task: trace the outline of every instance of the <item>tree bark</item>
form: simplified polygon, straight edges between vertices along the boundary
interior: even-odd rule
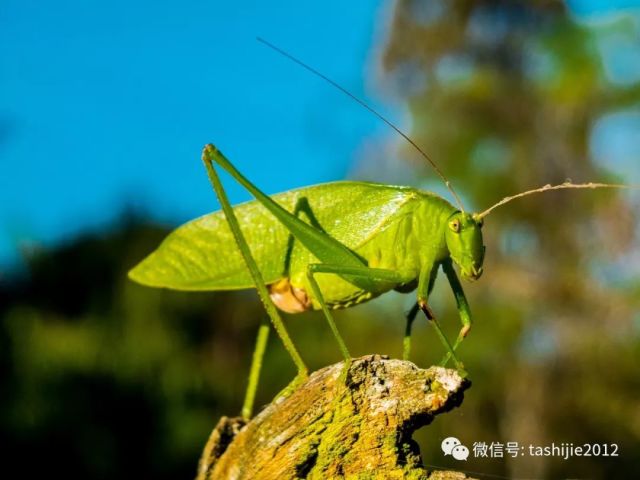
[[[343,364],[339,363],[314,372],[300,387],[288,396],[280,396],[249,422],[239,418],[223,417],[211,434],[200,461],[197,480],[224,479],[256,479],[399,478],[440,480],[469,478],[462,473],[441,471],[429,472],[423,467],[418,445],[410,438],[415,430],[430,423],[435,416],[459,405],[470,382],[460,377],[457,371],[438,367],[419,369],[413,363],[371,354],[353,361],[346,383],[339,377]]]

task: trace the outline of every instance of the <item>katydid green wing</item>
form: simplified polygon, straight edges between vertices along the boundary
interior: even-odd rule
[[[253,288],[253,282],[234,241],[232,235],[222,211],[217,211],[189,222],[173,231],[157,249],[129,272],[130,279],[145,285],[181,290],[227,290]],[[396,217],[405,212],[410,203],[423,193],[411,188],[360,182],[333,182],[287,191],[271,197],[289,211],[293,211],[297,202],[305,197],[320,226],[329,234],[350,248],[355,249],[373,237]],[[272,283],[283,277],[289,234],[285,227],[256,200],[233,207],[265,282]],[[303,212],[301,219],[309,221]]]

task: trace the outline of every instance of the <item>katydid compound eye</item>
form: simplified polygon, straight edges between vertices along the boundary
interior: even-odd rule
[[[458,233],[460,230],[460,222],[458,219],[454,219],[449,223],[449,227],[456,233]]]

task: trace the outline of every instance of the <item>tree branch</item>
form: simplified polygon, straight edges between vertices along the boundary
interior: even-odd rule
[[[197,480],[223,479],[356,478],[466,479],[466,475],[456,472],[429,472],[423,467],[418,446],[410,437],[415,430],[430,423],[435,415],[448,411],[461,403],[464,391],[471,383],[460,377],[456,371],[438,367],[419,369],[412,363],[372,354],[353,361],[347,385],[339,380],[342,362],[314,372],[308,380],[289,396],[277,398],[247,424],[243,419],[223,417],[212,433],[201,458]]]

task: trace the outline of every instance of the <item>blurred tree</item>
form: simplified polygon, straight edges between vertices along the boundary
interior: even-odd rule
[[[27,274],[22,278],[11,277],[0,286],[1,354],[0,440],[4,446],[4,467],[32,478],[41,478],[62,471],[69,478],[192,478],[199,451],[219,415],[236,412],[244,389],[244,373],[247,363],[255,327],[251,319],[259,316],[259,306],[237,300],[246,294],[225,295],[168,293],[136,286],[126,278],[127,269],[156,245],[168,231],[130,219],[112,233],[85,236],[52,251],[42,251],[29,260]],[[214,318],[231,320],[212,323]]]
[[[515,459],[469,462],[469,469],[518,477],[588,476],[593,479],[620,476],[637,461],[640,450],[640,422],[637,399],[640,392],[638,374],[640,287],[637,264],[624,261],[638,254],[638,217],[625,192],[550,193],[524,199],[500,208],[487,219],[485,277],[468,289],[477,324],[460,352],[475,382],[457,420],[455,415],[440,418],[444,436],[455,435],[467,441],[519,441],[521,445],[569,442],[617,442],[626,453],[618,459],[582,458],[564,462],[557,459],[524,457]],[[608,80],[598,50],[597,31],[580,25],[571,19],[563,2],[551,0],[533,1],[464,0],[446,1],[398,0],[382,62],[393,89],[408,100],[413,125],[411,136],[437,160],[458,190],[464,192],[468,209],[482,210],[504,196],[547,183],[598,180],[621,180],[593,160],[589,147],[592,127],[601,116],[639,103],[640,84],[617,85]],[[422,159],[406,146],[402,154],[430,178],[435,178]],[[424,460],[438,464],[442,459],[433,438],[432,455]],[[456,315],[450,310],[445,313],[448,322]],[[433,189],[437,182],[430,181],[423,185]]]

